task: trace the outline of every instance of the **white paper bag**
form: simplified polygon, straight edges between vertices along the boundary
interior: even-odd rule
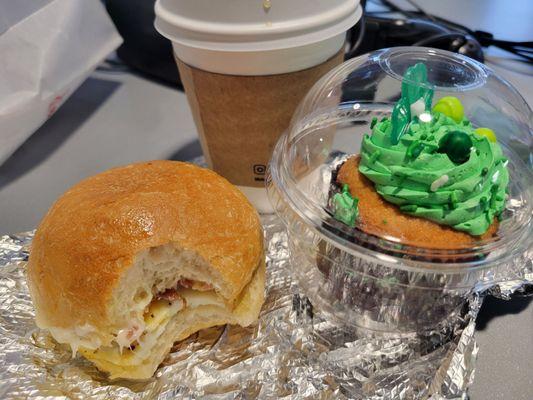
[[[45,121],[46,121],[106,56],[120,45],[121,39],[103,6],[99,0],[0,0],[0,165]]]

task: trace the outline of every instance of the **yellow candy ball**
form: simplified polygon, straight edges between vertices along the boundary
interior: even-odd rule
[[[483,128],[478,128],[475,130],[478,135],[487,137],[487,139],[491,142],[497,142],[497,138],[493,130],[486,128],[481,127]]]
[[[454,121],[459,122],[463,119],[464,115],[464,110],[462,105],[458,98],[451,96],[447,96],[440,99],[434,106],[432,110],[435,112],[440,112],[453,119]]]

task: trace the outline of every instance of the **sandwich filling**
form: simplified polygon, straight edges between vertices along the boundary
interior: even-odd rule
[[[212,285],[207,283],[186,279],[180,279],[175,287],[167,289],[156,294],[154,298],[144,310],[142,322],[136,319],[131,321],[129,327],[119,330],[116,336],[115,342],[121,354],[125,348],[133,350],[146,340],[146,337],[158,327],[163,324],[168,323],[169,318],[186,308],[195,308],[208,305],[212,306],[226,308],[224,301],[216,294]]]
[[[137,318],[132,319],[127,327],[119,330],[110,346],[99,346],[95,349],[80,347],[80,353],[91,359],[100,359],[121,366],[140,364],[151,356],[152,349],[157,345],[158,338],[164,334],[172,319],[180,313],[191,312],[200,308],[213,307],[221,311],[230,311],[224,300],[219,296],[211,285],[207,283],[188,279],[180,279],[175,287],[169,288],[155,294],[150,302],[145,308],[141,319]]]
[[[129,327],[118,331],[115,341],[118,345],[121,353],[124,348],[134,349],[143,334],[156,326],[164,320],[166,315],[173,315],[187,307],[195,307],[209,304],[220,305],[220,300],[214,291],[212,285],[206,283],[194,281],[186,279],[181,279],[178,283],[176,287],[167,289],[162,292],[156,294],[153,301],[145,308],[142,321],[132,320]]]

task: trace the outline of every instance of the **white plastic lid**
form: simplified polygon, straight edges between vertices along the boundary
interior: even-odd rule
[[[289,72],[310,67],[324,61],[339,51],[346,31],[358,22],[362,13],[359,0],[270,0],[270,8],[264,8],[262,0],[157,0],[155,7],[156,16],[155,27],[164,36],[172,41],[177,56],[185,62],[196,67],[214,72],[249,75],[257,75]],[[255,67],[237,65],[244,62],[243,56],[253,58]],[[288,57],[294,59],[288,64],[282,61]],[[294,58],[300,59],[295,63]],[[300,55],[298,49],[303,51]]]
[[[156,19],[155,23],[158,30],[169,39],[193,46],[211,50],[242,51],[272,50],[309,44],[335,36],[346,31],[356,23],[362,13],[358,0],[270,0],[271,7],[266,12],[262,0],[158,0],[155,5]]]

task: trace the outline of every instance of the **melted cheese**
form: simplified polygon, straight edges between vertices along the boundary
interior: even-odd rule
[[[226,306],[221,298],[213,291],[197,291],[189,289],[183,289],[178,292],[186,301],[186,306],[193,308],[206,305],[211,305],[220,307],[225,308]]]
[[[178,292],[185,301],[185,306],[180,299],[170,302],[166,300],[156,300],[151,302],[148,309],[144,315],[145,328],[146,332],[154,331],[159,325],[168,323],[170,318],[185,307],[192,308],[209,305],[225,308],[225,304],[214,291],[203,291],[203,292],[190,289],[182,289]]]
[[[184,305],[182,299],[178,299],[171,302],[167,300],[157,300],[153,301],[149,304],[148,309],[144,314],[145,330],[148,332],[155,330],[158,326],[164,323],[166,324],[170,318],[178,312],[182,310]]]

